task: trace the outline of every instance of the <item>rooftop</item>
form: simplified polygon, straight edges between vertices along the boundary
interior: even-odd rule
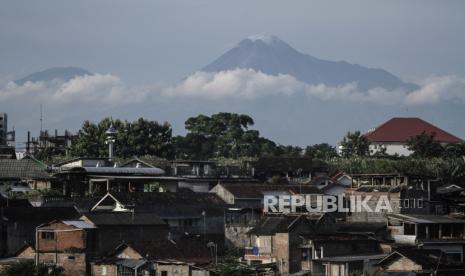
[[[376,128],[372,131],[366,132],[365,137],[372,142],[394,142],[405,143],[414,136],[420,135],[424,132],[428,134],[435,133],[435,140],[447,143],[459,143],[464,141],[462,139],[447,132],[419,118],[403,118],[397,117],[389,120]]]

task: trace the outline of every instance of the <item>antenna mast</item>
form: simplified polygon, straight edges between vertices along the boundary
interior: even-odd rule
[[[40,104],[40,131],[42,134],[43,126],[43,115],[42,108],[42,104]]]

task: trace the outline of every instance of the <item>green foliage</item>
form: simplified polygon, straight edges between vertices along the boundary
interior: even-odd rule
[[[369,156],[369,148],[370,144],[368,140],[365,136],[361,135],[360,131],[355,131],[354,133],[350,132],[348,132],[341,143],[342,149],[342,156],[347,158],[348,157],[352,157],[357,156],[361,157],[365,156]]]
[[[256,157],[266,155],[301,155],[302,149],[298,147],[278,145],[272,141],[265,138],[261,137],[259,131],[249,129],[254,123],[253,119],[247,115],[231,113],[218,113],[211,116],[201,115],[190,118],[185,122],[185,128],[190,132],[185,136],[178,136],[173,139],[176,152],[176,158],[181,159],[194,159],[227,158]]]
[[[133,122],[114,120],[113,124],[117,131],[115,146],[115,155],[124,158],[135,156],[152,155],[170,159],[173,155],[173,147],[171,142],[172,134],[172,130],[170,124],[166,122],[161,124],[156,121],[151,121],[140,118]],[[78,136],[72,145],[71,152],[73,156],[90,157],[100,157],[108,155],[108,148],[105,142],[106,136],[105,132],[110,126],[112,122],[109,118],[105,118],[97,124],[95,124],[89,121],[85,121],[78,133]]]
[[[307,156],[316,159],[327,160],[338,156],[336,149],[336,148],[326,143],[321,143],[319,144],[315,144],[312,146],[307,146],[305,150],[305,156]]]
[[[248,275],[250,272],[245,265],[241,264],[240,260],[239,262],[240,255],[239,251],[236,249],[231,249],[220,259],[217,267],[217,271],[218,275],[223,276],[237,276]]]
[[[424,132],[423,133],[412,138],[408,141],[407,145],[409,150],[413,151],[412,157],[426,158],[430,158],[439,157],[444,154],[444,149],[439,142],[435,140],[435,133],[428,134]]]
[[[64,268],[52,266],[47,266],[43,264],[36,266],[31,262],[24,262],[22,263],[18,263],[11,265],[7,266],[0,271],[0,276],[66,276],[63,269]]]

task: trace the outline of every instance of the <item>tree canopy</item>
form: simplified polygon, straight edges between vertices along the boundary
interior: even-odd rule
[[[360,131],[356,131],[354,132],[348,132],[341,142],[342,152],[342,156],[344,157],[365,156],[369,156],[370,152],[369,145],[370,147],[370,143],[366,137],[362,135]]]

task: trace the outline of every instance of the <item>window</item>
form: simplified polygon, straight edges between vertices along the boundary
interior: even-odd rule
[[[75,260],[75,256],[68,256],[68,259],[71,260]]]
[[[161,271],[161,276],[168,276],[168,272],[166,271]]]
[[[104,266],[102,266],[101,275],[103,276],[107,276],[107,268],[104,264]]]
[[[55,233],[53,232],[42,232],[41,234],[41,238],[45,240],[54,240],[55,238]]]

